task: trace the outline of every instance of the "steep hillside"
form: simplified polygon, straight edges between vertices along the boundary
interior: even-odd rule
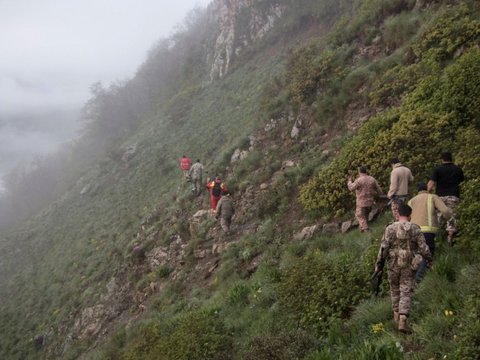
[[[477,1],[360,0],[356,1],[216,0],[181,31],[153,51],[131,81],[105,89],[97,87],[86,111],[90,119],[84,139],[72,148],[66,171],[47,199],[56,199],[51,205],[40,198],[34,207],[44,208],[30,219],[4,231],[0,240],[1,358],[184,359],[370,359],[478,358],[480,351],[478,245],[480,105],[480,8]],[[428,176],[443,148],[452,150],[467,176],[461,210],[462,231],[455,248],[448,247],[440,235],[434,267],[416,290],[413,319],[414,334],[406,337],[394,331],[386,283],[379,298],[370,298],[369,279],[384,224],[391,218],[381,208],[371,234],[361,234],[351,226],[353,196],[346,191],[346,177],[364,163],[386,188],[388,181],[387,159],[399,155],[420,180]],[[182,154],[201,159],[210,175],[221,174],[234,196],[237,210],[231,235],[225,236],[207,210],[209,205],[206,193],[194,198],[177,165]]]

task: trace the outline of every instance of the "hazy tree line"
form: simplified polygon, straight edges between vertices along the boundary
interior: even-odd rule
[[[106,87],[98,82],[90,87],[91,97],[84,106],[82,111],[83,129],[78,139],[66,145],[51,155],[37,157],[27,166],[20,166],[4,177],[6,192],[0,199],[0,226],[20,221],[37,212],[49,204],[74,185],[79,178],[99,159],[104,157],[131,133],[136,127],[182,87],[199,83],[207,79],[208,52],[213,46],[215,24],[207,9],[195,8],[186,18],[173,35],[157,42],[149,52],[144,63],[140,66],[132,79],[124,81],[117,81]]]

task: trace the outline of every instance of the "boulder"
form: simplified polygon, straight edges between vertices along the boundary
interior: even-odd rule
[[[129,145],[126,150],[123,154],[122,157],[122,161],[126,163],[127,162],[135,155],[137,148],[137,144],[135,143],[136,144]]]
[[[299,241],[311,238],[316,233],[320,230],[320,225],[314,225],[312,226],[303,228],[301,232],[294,235],[294,240]]]
[[[323,225],[322,232],[324,234],[334,234],[339,233],[340,229],[339,224],[337,223],[328,223]]]
[[[297,164],[292,160],[287,160],[283,161],[282,165],[282,169],[284,169],[296,166]]]
[[[268,189],[269,185],[267,183],[263,183],[260,185],[260,189],[263,190],[264,190]]]
[[[204,217],[208,216],[210,212],[209,210],[198,210],[193,216],[194,220],[199,220]]]
[[[352,221],[346,221],[342,223],[341,228],[341,232],[344,233],[348,232],[353,226]]]

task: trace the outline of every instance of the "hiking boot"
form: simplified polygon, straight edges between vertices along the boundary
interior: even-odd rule
[[[399,313],[395,311],[393,313],[393,318],[396,325],[398,326],[399,322]]]
[[[407,316],[405,315],[399,315],[398,330],[403,333],[407,334],[411,334],[412,332],[412,331],[407,322]]]

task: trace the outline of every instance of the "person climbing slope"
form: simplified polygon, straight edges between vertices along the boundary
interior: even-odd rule
[[[196,161],[191,167],[189,171],[189,176],[192,183],[192,193],[197,196],[200,194],[202,187],[202,181],[204,168],[199,159],[196,160]]]
[[[189,178],[189,172],[192,162],[190,158],[189,158],[185,155],[184,154],[180,160],[180,167],[183,172],[185,180]]]
[[[211,211],[211,212],[215,214],[218,202],[220,199],[222,195],[227,189],[226,187],[219,176],[216,176],[214,180],[209,182],[207,185],[207,188],[210,193]]]
[[[356,206],[355,215],[359,223],[360,232],[368,231],[368,217],[372,207],[375,203],[375,195],[381,195],[383,192],[375,178],[367,174],[367,170],[364,166],[358,167],[358,177],[353,182],[351,177],[349,177],[347,185],[349,190],[356,192]]]
[[[220,224],[222,228],[226,235],[229,235],[230,231],[230,227],[231,221],[235,211],[234,208],[233,200],[229,191],[226,190],[219,201],[216,208],[216,218],[219,219],[220,217]]]

